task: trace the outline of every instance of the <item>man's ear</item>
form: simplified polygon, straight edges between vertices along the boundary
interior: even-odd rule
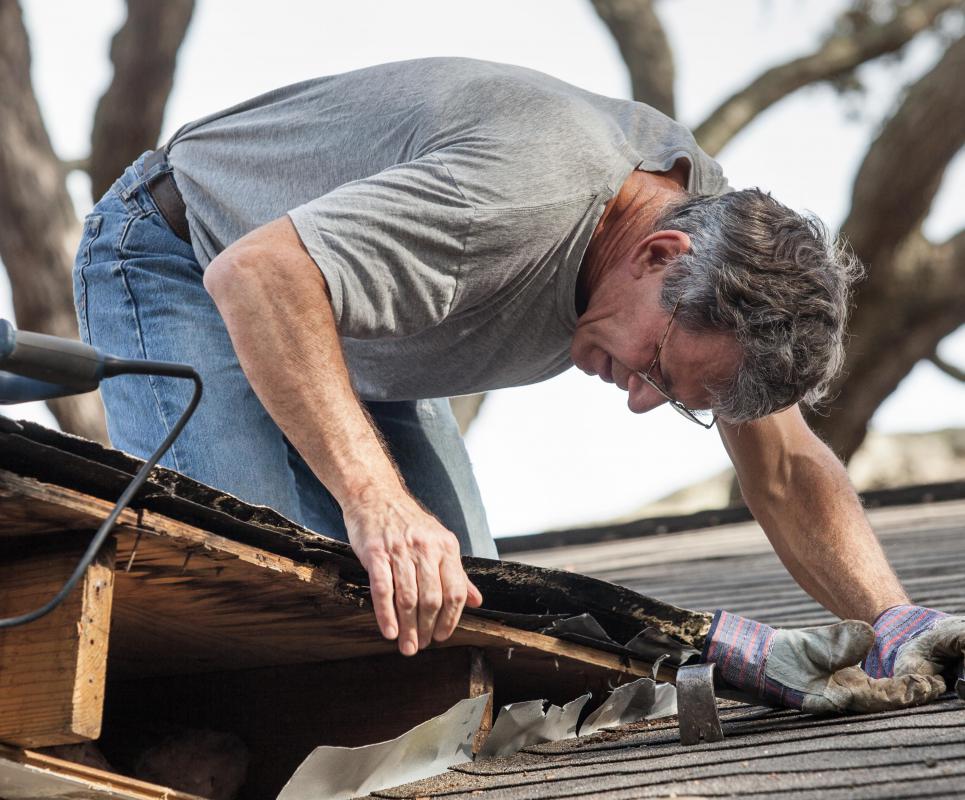
[[[689,237],[686,233],[676,230],[660,230],[652,233],[638,242],[634,248],[631,260],[631,270],[635,277],[640,277],[649,272],[662,272],[666,265],[682,254],[690,250],[691,242]]]

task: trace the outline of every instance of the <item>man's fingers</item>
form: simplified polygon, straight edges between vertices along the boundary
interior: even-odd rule
[[[415,567],[407,551],[393,556],[392,563],[392,570],[395,586],[395,609],[399,625],[398,643],[400,652],[404,655],[414,655],[418,650],[418,620],[417,615],[419,596],[419,589]]]
[[[437,560],[427,555],[421,554],[417,557],[416,566],[418,581],[418,644],[420,649],[427,647],[431,642],[437,623],[437,618],[443,603],[443,585],[440,579],[440,572]]]
[[[446,557],[440,565],[440,574],[442,581],[443,603],[435,628],[433,638],[437,641],[444,641],[451,636],[457,624],[467,599],[467,587],[471,585],[467,578],[457,555],[453,554]]]
[[[387,559],[379,558],[371,563],[368,568],[371,595],[375,615],[382,635],[388,639],[395,639],[399,631],[397,617],[394,604],[394,583],[392,570]]]
[[[483,601],[483,597],[480,591],[472,582],[467,580],[468,593],[466,603],[470,607],[476,608],[481,606]]]
[[[894,665],[894,675],[917,673],[925,675],[940,675],[948,666],[957,664],[965,655],[965,617],[946,617],[931,628],[905,644],[899,650]]]
[[[442,641],[452,633],[468,597],[471,605],[479,605],[482,599],[478,589],[470,584],[460,562],[458,541],[453,534],[406,496],[402,502],[374,501],[360,504],[346,511],[345,518],[350,543],[369,573],[373,604],[380,630],[388,639],[397,638],[399,650],[403,655],[413,655],[436,639]]]
[[[906,675],[890,678],[871,678],[858,667],[850,667],[837,671],[831,678],[829,689],[834,695],[838,695],[845,704],[840,710],[846,710],[868,713],[914,706],[929,702],[940,696],[945,690],[945,682],[940,676]]]

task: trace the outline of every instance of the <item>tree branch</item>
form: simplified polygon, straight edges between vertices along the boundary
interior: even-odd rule
[[[965,383],[965,369],[962,369],[941,358],[936,352],[929,359],[934,365],[947,375],[956,380]]]
[[[91,142],[90,173],[94,198],[100,197],[129,164],[142,152],[157,145],[166,104],[172,88],[178,51],[184,39],[194,8],[194,0],[127,0],[128,18],[112,40],[110,55],[114,69],[112,82],[100,100],[95,113]]]
[[[909,235],[918,230],[930,207],[948,164],[965,143],[965,36],[952,43],[936,66],[912,86],[901,106],[872,144],[860,168],[854,184],[851,212],[841,229],[857,254],[870,267],[869,284],[889,280],[880,264],[887,261],[891,252]]]
[[[848,460],[864,439],[869,421],[883,400],[893,392],[918,361],[931,357],[941,340],[965,324],[965,281],[960,280],[965,268],[965,233],[965,229],[941,245],[930,244],[919,232],[906,239],[887,265],[889,278],[876,292],[861,292],[851,321],[845,369],[834,390],[837,394],[830,404],[826,415],[809,414],[809,422],[843,459]]]
[[[18,323],[23,328],[66,337],[78,336],[71,291],[72,252],[78,239],[79,227],[64,181],[64,171],[48,137],[31,82],[29,42],[19,5],[15,0],[0,0],[0,130],[0,253],[12,286],[13,303]],[[103,414],[96,394],[50,401],[50,406],[62,429],[106,442]]]
[[[614,37],[630,73],[633,97],[637,101],[649,104],[671,117],[675,116],[674,93],[674,64],[672,52],[663,28],[654,10],[652,0],[592,0],[595,9]]]
[[[62,161],[62,167],[65,174],[69,174],[75,171],[89,173],[90,167],[90,162],[89,157],[66,160]]]
[[[920,0],[899,7],[892,19],[880,25],[872,25],[846,34],[837,32],[829,36],[815,53],[769,69],[746,87],[723,102],[694,132],[697,141],[708,154],[715,155],[741,130],[766,109],[793,92],[809,84],[836,78],[851,71],[861,64],[885,54],[899,50],[918,33],[931,26],[942,13],[954,8],[963,8],[962,0]]]

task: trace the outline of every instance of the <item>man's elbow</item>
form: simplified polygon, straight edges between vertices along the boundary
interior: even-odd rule
[[[205,289],[212,298],[216,300],[223,295],[226,288],[231,282],[234,269],[233,260],[228,251],[224,251],[213,259],[205,269],[203,275],[203,284]]]
[[[251,232],[230,245],[210,262],[204,273],[203,284],[208,293],[217,303],[239,292],[257,291],[272,298],[277,291],[293,290],[299,294],[315,290],[320,285],[328,295],[328,288],[321,273],[303,245],[290,221],[284,217]]]
[[[234,296],[254,292],[271,292],[270,284],[276,271],[273,267],[271,255],[265,248],[240,240],[223,251],[210,262],[203,274],[203,285],[216,304],[220,304]]]

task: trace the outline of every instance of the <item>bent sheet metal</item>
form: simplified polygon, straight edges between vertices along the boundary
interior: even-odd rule
[[[437,775],[456,764],[472,760],[472,741],[480,725],[489,697],[485,695],[460,701],[446,712],[421,724],[392,740],[356,748],[325,746],[317,747],[299,767],[278,796],[277,800],[341,800]]]
[[[601,705],[587,717],[579,731],[579,736],[587,736],[606,728],[615,728],[645,719],[654,719],[673,715],[677,713],[677,698],[675,686],[664,683],[657,684],[651,678],[643,678],[617,687]]]
[[[544,711],[546,700],[537,700],[515,703],[505,706],[500,710],[491,732],[479,754],[478,758],[488,758],[511,755],[528,745],[571,738],[575,737],[580,713],[591,695],[585,694],[561,707],[552,704]]]

